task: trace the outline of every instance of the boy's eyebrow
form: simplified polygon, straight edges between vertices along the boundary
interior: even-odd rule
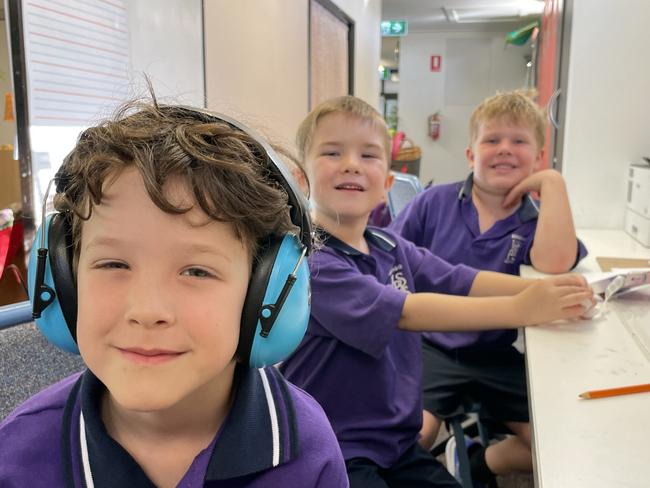
[[[366,143],[365,145],[364,143],[364,148],[376,148],[384,150],[383,149],[383,145],[375,143]]]
[[[180,247],[191,254],[210,254],[221,257],[229,262],[232,262],[231,257],[221,251],[218,247],[207,244],[194,242],[195,243],[180,243]],[[93,247],[99,247],[104,246],[108,247],[113,246],[125,245],[126,243],[118,238],[107,236],[99,236],[92,239],[86,244],[85,249],[87,250]]]
[[[190,253],[195,254],[210,254],[218,256],[230,262],[232,261],[231,257],[221,251],[218,247],[207,244],[197,243],[190,243],[186,248]]]
[[[340,141],[324,141],[317,144],[317,147],[326,146],[339,146],[345,144]],[[380,144],[372,142],[362,144],[364,148],[374,148],[383,149],[383,146]]]
[[[93,247],[108,246],[114,246],[120,244],[121,241],[117,238],[108,236],[100,236],[92,239],[85,245],[85,249],[87,250]]]
[[[340,145],[344,144],[340,141],[322,141],[317,144],[317,146],[335,145]]]

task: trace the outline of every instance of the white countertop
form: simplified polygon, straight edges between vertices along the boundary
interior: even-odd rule
[[[606,315],[593,320],[526,328],[525,332],[526,354],[531,421],[533,426],[533,450],[536,486],[545,488],[650,487],[650,393],[646,393],[583,401],[577,396],[584,391],[650,382],[650,360],[629,331],[629,327],[645,327],[650,335],[650,290],[646,289],[615,298],[609,303]],[[650,249],[643,247],[622,231],[586,229],[578,231],[578,235],[588,248],[589,254],[575,270],[581,272],[600,271],[595,259],[598,255],[650,259]],[[522,276],[532,276],[536,274],[530,267],[522,267]]]

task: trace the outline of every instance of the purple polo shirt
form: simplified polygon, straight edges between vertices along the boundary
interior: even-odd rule
[[[177,487],[195,487],[264,488],[273,487],[348,487],[346,468],[334,435],[320,406],[307,394],[285,381],[275,368],[248,370],[239,367],[237,372],[239,384],[231,410],[214,440],[195,459]],[[26,401],[0,424],[0,486],[35,486],[78,487],[87,486],[86,477],[91,475],[96,488],[121,486],[154,488],[153,484],[128,452],[108,435],[101,420],[99,407],[105,386],[87,370],[55,384]],[[84,475],[82,452],[88,452],[90,474]],[[80,420],[82,412],[85,425],[85,442],[80,437]]]
[[[431,291],[450,294],[467,295],[477,271],[465,266],[453,266],[391,232],[369,227],[364,234],[370,250],[367,255],[326,234],[325,246],[310,257],[312,296],[311,316],[307,332],[300,346],[280,367],[286,378],[314,396],[324,409],[333,427],[345,459],[364,457],[383,467],[390,467],[417,440],[422,421],[421,374],[421,337],[419,333],[406,332],[397,327],[407,294],[414,291]]]
[[[535,233],[538,215],[538,202],[526,195],[517,211],[496,223],[484,233],[480,233],[477,210],[472,200],[473,175],[469,174],[467,181],[433,186],[415,197],[399,214],[389,227],[409,240],[453,264],[464,264],[480,269],[518,275],[520,264],[531,265],[530,255]],[[432,333],[423,334],[428,340],[447,349],[463,348],[476,346],[503,347],[512,344],[517,336],[517,331],[512,329],[480,332]],[[578,253],[575,264],[587,254],[586,247],[578,240]]]

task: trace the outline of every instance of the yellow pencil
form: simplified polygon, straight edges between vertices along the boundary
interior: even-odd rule
[[[650,384],[641,384],[639,385],[633,385],[615,388],[589,391],[580,394],[579,397],[583,399],[593,399],[637,393],[650,392]]]

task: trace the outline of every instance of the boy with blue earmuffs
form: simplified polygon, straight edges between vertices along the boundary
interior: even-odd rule
[[[265,368],[287,356],[302,339],[309,317],[309,273],[305,258],[311,247],[311,225],[303,196],[269,144],[235,120],[187,107],[157,104],[153,102],[126,104],[113,119],[84,131],[56,177],[55,214],[44,219],[35,241],[29,275],[35,319],[46,337],[64,349],[80,353],[88,369],[47,388],[21,405],[0,424],[0,485],[4,486],[187,487],[348,487],[341,451],[322,409],[311,397],[284,380],[275,368]]]

